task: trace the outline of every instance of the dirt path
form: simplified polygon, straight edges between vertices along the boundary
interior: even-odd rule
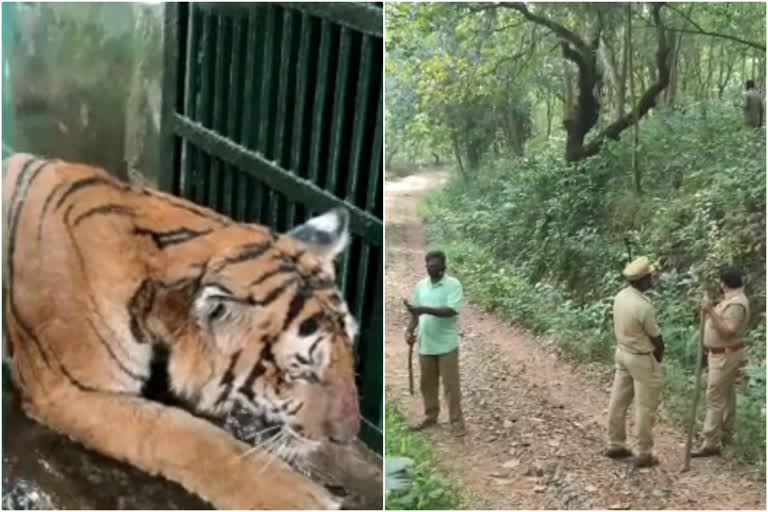
[[[626,464],[607,459],[598,454],[604,445],[605,418],[612,372],[602,367],[585,365],[576,367],[558,358],[554,344],[539,340],[485,312],[469,300],[460,314],[462,333],[460,362],[462,374],[463,402],[469,435],[460,441],[451,436],[445,424],[445,412],[441,411],[440,426],[425,433],[437,451],[441,471],[457,479],[468,498],[470,509],[765,509],[765,484],[758,475],[726,458],[694,460],[690,472],[680,473],[684,436],[662,419],[655,428],[656,453],[663,463],[655,468],[637,470]],[[407,321],[400,298],[410,296],[414,283],[423,276],[424,234],[417,208],[418,200],[427,190],[440,185],[446,176],[438,173],[419,174],[385,183],[386,233],[386,398],[396,403],[412,424],[422,419],[420,394],[408,395],[406,349],[402,334]],[[414,360],[416,385],[418,389],[418,366]],[[634,440],[631,424],[628,434]]]

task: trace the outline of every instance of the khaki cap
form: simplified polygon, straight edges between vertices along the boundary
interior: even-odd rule
[[[641,256],[625,266],[623,272],[623,276],[629,281],[635,281],[653,273],[656,269],[651,263],[649,258],[645,256]]]

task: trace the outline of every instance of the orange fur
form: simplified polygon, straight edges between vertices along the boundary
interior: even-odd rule
[[[237,404],[268,424],[278,426],[292,441],[290,454],[302,453],[327,441],[347,442],[356,436],[359,425],[352,347],[355,325],[334,282],[333,259],[346,239],[346,216],[336,216],[344,229],[330,234],[330,244],[318,245],[306,234],[330,224],[310,221],[302,233],[277,235],[264,226],[237,223],[214,212],[172,196],[119,182],[102,170],[88,166],[15,155],[4,161],[3,199],[5,226],[4,334],[13,355],[12,376],[21,391],[26,411],[34,418],[96,450],[175,481],[221,508],[336,508],[339,504],[323,489],[265,451],[255,450],[195,414],[224,416]],[[148,399],[148,383],[159,354],[165,354],[170,391],[185,409]]]

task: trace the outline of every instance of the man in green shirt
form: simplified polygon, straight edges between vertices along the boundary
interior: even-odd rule
[[[461,402],[458,351],[458,314],[463,296],[462,284],[455,278],[445,275],[446,265],[445,254],[441,251],[430,251],[425,258],[428,276],[417,284],[411,302],[404,301],[406,307],[411,314],[411,320],[406,332],[406,343],[412,344],[419,340],[420,386],[425,408],[425,418],[415,429],[422,429],[435,425],[439,412],[439,383],[441,376],[449,411],[449,418],[455,434],[462,437],[465,433]]]

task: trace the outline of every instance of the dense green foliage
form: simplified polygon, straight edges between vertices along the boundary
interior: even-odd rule
[[[407,468],[412,484],[408,490],[400,491],[392,491],[387,495],[385,508],[389,510],[455,510],[463,508],[461,495],[455,484],[448,479],[441,476],[435,472],[436,459],[428,442],[416,433],[409,432],[401,415],[393,404],[387,403],[386,407],[385,436],[385,452],[388,457],[397,456],[407,457],[414,460],[412,465]]]
[[[659,23],[665,28],[661,38],[647,3],[428,3],[387,3],[386,77],[387,169],[452,159],[463,173],[470,176],[502,155],[526,155],[536,137],[558,137],[561,154],[564,147],[563,126],[576,118],[587,124],[585,143],[603,139],[603,132],[641,103],[641,99],[660,79],[656,52],[667,52],[668,82],[647,105],[685,106],[702,109],[712,99],[736,104],[747,79],[754,79],[762,91],[765,80],[765,5],[761,3],[667,3],[661,8]],[[594,96],[595,105],[585,105],[584,95]],[[570,54],[562,47],[566,40]]]
[[[674,420],[682,421],[690,404],[698,334],[698,302],[705,290],[715,293],[718,266],[729,261],[743,267],[748,275],[747,289],[754,308],[749,336],[749,378],[740,384],[738,437],[731,451],[765,466],[765,131],[755,132],[742,128],[738,110],[726,105],[709,104],[705,118],[699,109],[664,111],[644,121],[640,146],[643,193],[636,193],[630,164],[632,148],[631,140],[609,144],[599,156],[573,166],[562,162],[558,140],[537,143],[524,159],[497,160],[468,182],[457,176],[426,203],[430,243],[447,251],[451,270],[461,278],[471,298],[538,332],[552,333],[572,358],[610,362],[613,345],[611,310],[612,296],[623,287],[620,271],[627,259],[626,238],[630,240],[634,257],[645,253],[660,264],[662,272],[652,293],[667,347],[666,360],[667,369],[664,407]]]

